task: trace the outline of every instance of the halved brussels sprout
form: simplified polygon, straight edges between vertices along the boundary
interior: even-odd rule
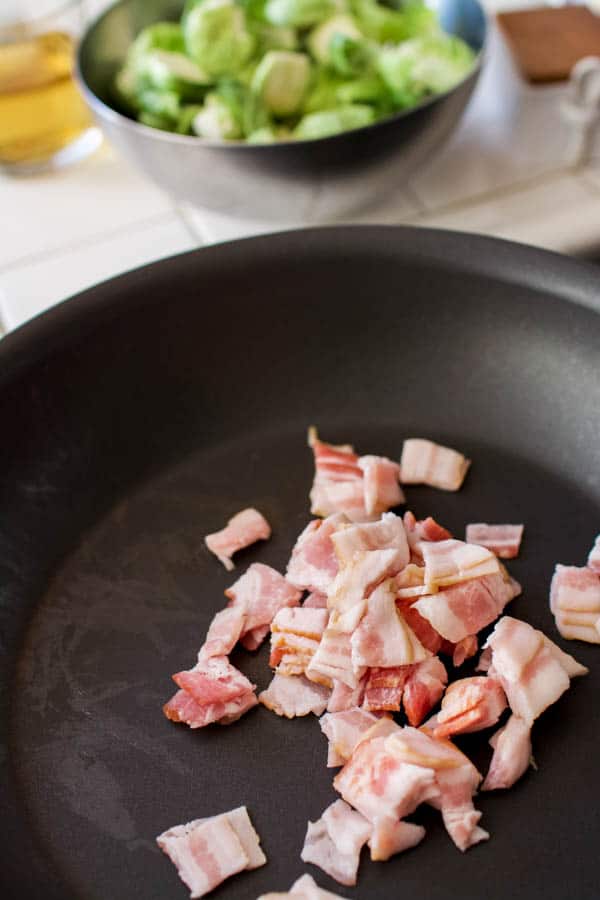
[[[300,121],[294,131],[294,138],[304,140],[321,138],[368,125],[375,120],[375,112],[371,106],[355,104],[357,105],[340,106],[335,109],[324,110],[306,115]]]
[[[310,80],[311,71],[310,60],[306,54],[288,51],[270,51],[264,57],[254,73],[252,88],[267,110],[275,116],[290,116],[297,112],[300,108]]]

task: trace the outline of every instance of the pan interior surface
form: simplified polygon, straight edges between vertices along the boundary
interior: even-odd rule
[[[172,900],[186,896],[173,868],[154,844],[155,835],[173,825],[245,804],[262,839],[269,865],[226,882],[214,897],[250,899],[270,890],[284,890],[307,868],[323,887],[349,897],[389,898],[400,893],[442,900],[455,893],[467,899],[563,900],[566,885],[579,900],[596,899],[600,785],[593,749],[597,743],[598,648],[559,640],[548,607],[548,586],[556,561],[581,566],[600,526],[600,444],[598,440],[600,315],[576,301],[591,295],[587,270],[542,253],[480,239],[398,229],[333,229],[251,240],[174,258],[105,284],[68,305],[7,346],[14,375],[0,388],[0,413],[5,428],[21,435],[19,447],[2,448],[2,611],[12,649],[7,755],[14,792],[2,897],[62,898]],[[461,538],[469,521],[525,522],[523,553],[508,566],[525,591],[506,611],[540,628],[591,669],[533,728],[536,765],[511,791],[476,798],[491,839],[463,856],[451,843],[433,809],[415,816],[429,831],[423,845],[382,865],[363,859],[356,888],[347,890],[299,860],[306,824],[335,799],[324,739],[314,717],[286,721],[259,706],[232,726],[192,731],[164,720],[160,707],[175,690],[169,675],[192,665],[211,618],[224,604],[223,591],[255,560],[284,570],[294,539],[308,520],[312,460],[304,439],[311,423],[332,443],[353,442],[360,452],[399,457],[404,437],[425,436],[458,448],[474,461],[464,487],[458,495],[409,486],[406,503],[419,516],[432,515]],[[272,522],[273,538],[238,555],[236,572],[228,574],[205,549],[202,539],[244,506],[256,506]],[[262,690],[270,679],[267,647],[255,654],[235,651],[233,660]],[[459,742],[484,773],[491,754],[486,731]]]

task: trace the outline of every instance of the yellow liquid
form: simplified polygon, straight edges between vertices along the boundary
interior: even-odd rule
[[[72,38],[65,33],[51,32],[29,40],[0,46],[0,163],[10,164],[42,161],[49,158],[76,138],[90,126],[90,117],[73,81],[72,74],[74,47]]]

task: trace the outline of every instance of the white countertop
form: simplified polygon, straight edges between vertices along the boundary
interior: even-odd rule
[[[500,35],[493,28],[488,62],[463,121],[440,154],[418,171],[407,184],[391,185],[386,201],[351,221],[410,224],[482,232],[569,253],[581,253],[600,244],[600,135],[596,134],[584,164],[574,165],[574,136],[560,109],[568,90],[565,85],[532,87],[521,81]],[[136,266],[207,243],[277,229],[275,225],[232,219],[180,206],[136,172],[105,144],[95,155],[70,169],[46,175],[19,179],[0,175],[0,324],[6,332],[63,299],[95,283]]]

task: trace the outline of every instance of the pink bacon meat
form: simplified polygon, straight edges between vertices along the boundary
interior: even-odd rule
[[[229,607],[243,609],[245,617],[242,639],[252,636],[252,645],[249,649],[255,649],[268,633],[272,621],[279,609],[298,606],[302,592],[283,577],[280,573],[268,566],[260,563],[254,563],[248,569],[224,594],[230,599]]]
[[[343,513],[336,513],[323,520],[319,519],[311,521],[299,536],[293,549],[287,568],[286,579],[296,587],[326,594],[338,571],[338,563],[331,537],[341,526],[349,521]]]
[[[289,892],[272,892],[260,896],[257,900],[345,900],[340,895],[330,892],[319,887],[309,874],[305,874],[292,885]]]
[[[232,570],[234,566],[231,558],[235,552],[247,547],[259,540],[267,540],[271,535],[271,528],[265,517],[255,509],[249,508],[238,513],[230,519],[223,530],[206,536],[205,541],[207,547],[223,564],[228,571]]]
[[[401,480],[403,484],[424,484],[437,488],[450,491],[460,490],[471,462],[457,451],[425,439],[412,438],[404,441],[401,460]]]
[[[191,898],[201,898],[231,876],[245,870],[253,869],[264,865],[267,860],[260,847],[259,838],[252,825],[246,807],[241,807],[226,813],[206,819],[200,819],[168,829],[156,838],[157,844],[176,866],[180,878],[189,887]]]
[[[325,711],[330,693],[329,689],[314,683],[302,676],[287,676],[276,673],[267,689],[260,694],[258,700],[265,706],[278,715],[290,718],[307,715],[311,713],[319,716]]]
[[[368,840],[371,834],[372,826],[362,815],[354,810],[342,800],[338,800],[325,810],[321,818],[315,822],[309,822],[301,856],[302,860],[318,866],[333,878],[344,885],[351,886],[356,884],[357,874],[361,849]]]
[[[471,523],[466,526],[466,543],[478,544],[490,550],[498,557],[508,559],[518,556],[524,528],[523,524],[515,525],[504,524],[492,525],[484,523]]]
[[[513,714],[505,725],[496,732],[489,741],[494,751],[487,775],[481,789],[485,791],[510,788],[526,771],[531,764],[532,756],[531,729],[529,725],[517,716]]]
[[[448,687],[442,701],[440,712],[436,715],[436,725],[433,731],[434,737],[439,738],[481,730],[496,724],[507,705],[506,697],[500,684],[492,678],[479,676],[457,680]]]
[[[551,584],[550,595],[550,607],[561,635],[567,639],[577,639],[591,643],[600,643],[600,578],[589,566],[581,568],[557,564]]]
[[[600,577],[600,534],[595,539],[594,544],[588,556],[587,563],[587,567],[593,571]]]

